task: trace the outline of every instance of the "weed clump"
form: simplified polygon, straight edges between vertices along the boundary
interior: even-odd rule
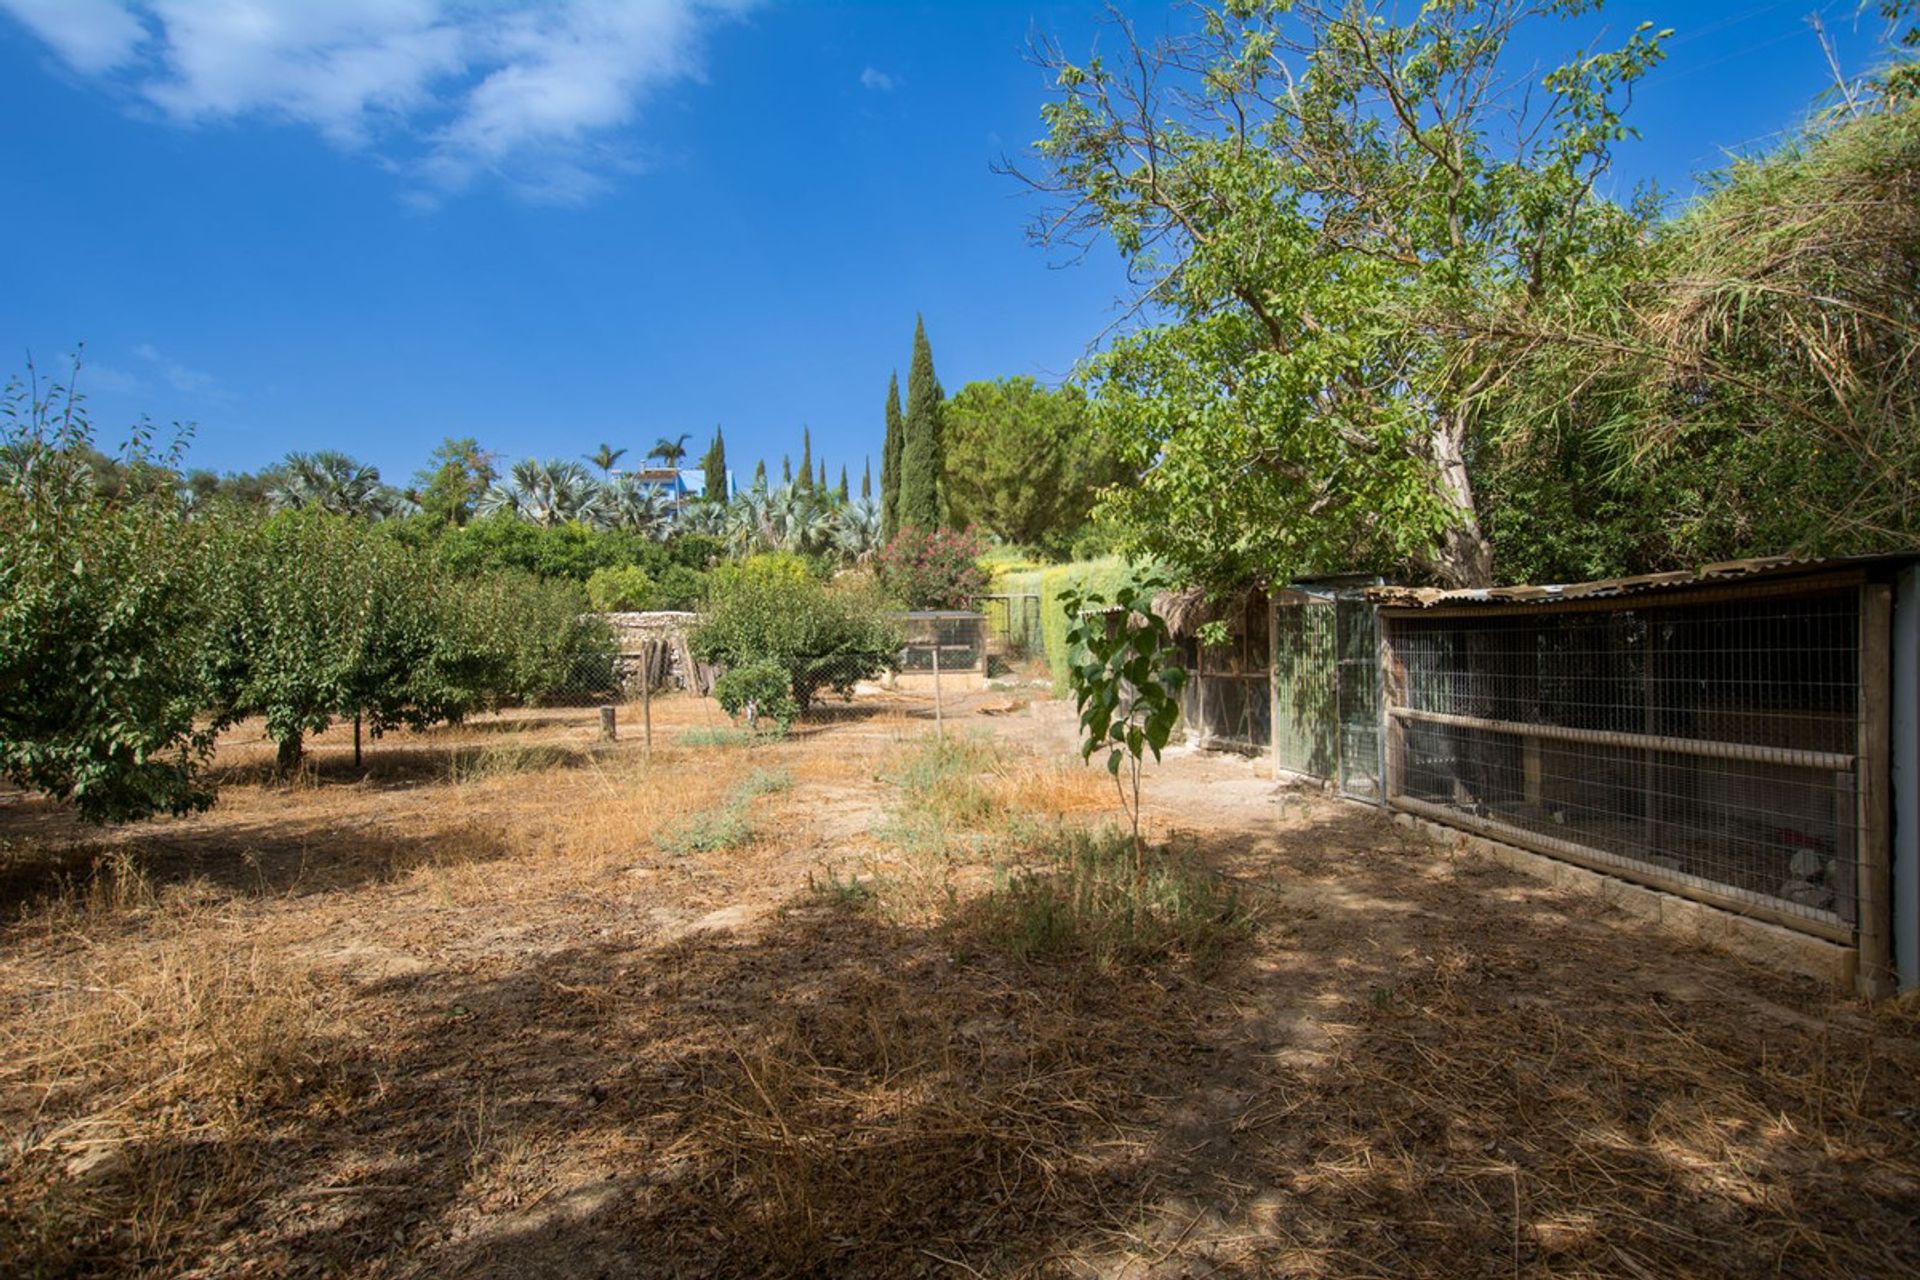
[[[999,750],[989,737],[983,736],[927,736],[911,746],[895,768],[881,777],[899,789],[899,798],[878,834],[912,854],[945,857],[957,850],[977,853],[983,837],[1011,816],[994,783],[1002,763]]]
[[[750,804],[757,797],[789,791],[793,783],[787,770],[756,768],[730,791],[725,799],[715,808],[690,816],[656,837],[656,843],[664,852],[679,855],[732,851],[745,847],[757,837],[757,826]]]
[[[1210,971],[1251,930],[1252,920],[1232,887],[1210,870],[1189,850],[1165,849],[1150,857],[1136,870],[1133,842],[1125,831],[1055,828],[1036,846],[1031,863],[1009,873],[971,907],[986,938],[1022,959],[1087,960],[1100,967],[1175,962]]]

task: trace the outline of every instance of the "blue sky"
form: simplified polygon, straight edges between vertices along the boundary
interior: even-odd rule
[[[1099,10],[1091,3],[704,3],[670,0],[0,0],[0,169],[9,175],[0,370],[19,372],[30,350],[44,371],[84,341],[92,415],[109,442],[141,414],[198,424],[190,463],[222,470],[263,467],[293,448],[343,448],[402,482],[444,435],[473,435],[505,457],[583,454],[604,440],[642,452],[661,436],[692,432],[695,454],[722,422],[736,473],[798,449],[802,422],[836,472],[877,451],[887,374],[905,369],[916,310],[924,313],[943,384],[1021,372],[1056,381],[1116,317],[1126,284],[1110,251],[1070,266],[1025,241],[1035,204],[989,163],[1037,137],[1046,81],[1021,55],[1030,30],[1050,31],[1072,52],[1090,47]],[[1609,5],[1603,25],[1621,35],[1643,17],[1677,31],[1669,61],[1642,86],[1631,117],[1646,137],[1622,149],[1615,178],[1684,193],[1731,148],[1759,146],[1799,120],[1830,77],[1806,17],[1819,9],[1850,60],[1870,47],[1851,1],[1668,2]],[[1181,21],[1167,5],[1133,4],[1147,28]]]

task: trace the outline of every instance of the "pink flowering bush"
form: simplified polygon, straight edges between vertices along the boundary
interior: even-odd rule
[[[902,528],[877,558],[877,573],[886,591],[913,609],[964,609],[988,588],[988,573],[977,563],[985,548],[975,529],[926,531],[910,526]]]

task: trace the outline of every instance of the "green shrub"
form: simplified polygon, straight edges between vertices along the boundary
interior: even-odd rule
[[[1151,575],[1151,568],[1116,558],[1106,558],[996,574],[990,589],[993,593],[1038,596],[1040,604],[1040,625],[1043,648],[1057,694],[1069,688],[1071,664],[1077,659],[1067,639],[1072,624],[1061,601],[1069,591],[1098,592],[1109,596],[1124,587],[1141,583]]]
[[[890,604],[869,586],[820,583],[793,557],[753,557],[731,570],[716,571],[706,612],[690,638],[695,656],[731,670],[768,662],[785,671],[794,708],[803,713],[819,689],[830,688],[848,697],[856,683],[897,665],[902,636]]]
[[[655,573],[634,565],[596,569],[586,582],[587,595],[594,609],[602,612],[691,611],[698,608],[706,592],[707,575],[686,565],[668,564]]]
[[[715,680],[712,691],[715,698],[729,715],[745,720],[748,729],[758,729],[762,718],[784,731],[799,713],[799,708],[793,697],[791,676],[786,668],[771,660],[761,660],[728,669]]]
[[[589,601],[595,610],[603,612],[632,612],[652,609],[657,586],[646,570],[637,566],[630,565],[597,569],[587,580],[586,589]]]

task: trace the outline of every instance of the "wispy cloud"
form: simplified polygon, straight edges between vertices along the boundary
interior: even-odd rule
[[[133,348],[134,355],[151,366],[172,389],[182,394],[205,400],[224,402],[233,399],[232,394],[223,387],[213,375],[187,366],[165,355],[149,343],[141,343]]]
[[[122,89],[170,122],[183,125],[255,117],[309,126],[343,149],[365,150],[402,175],[415,202],[431,204],[488,176],[539,199],[582,200],[633,161],[621,137],[649,97],[678,82],[701,78],[703,37],[715,22],[754,5],[755,0],[213,0],[0,0],[0,6],[52,48],[74,71]]]
[[[870,90],[881,92],[890,92],[898,86],[898,77],[868,65],[862,71],[859,78],[861,85]]]

